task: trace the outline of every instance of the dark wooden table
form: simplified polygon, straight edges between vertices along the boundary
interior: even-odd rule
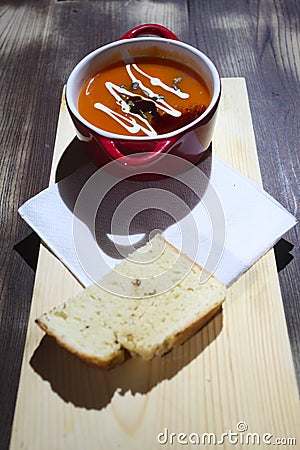
[[[99,1],[77,0],[27,0],[2,0],[0,8],[0,71],[1,102],[0,106],[1,172],[1,263],[0,268],[1,284],[0,317],[1,322],[0,355],[0,450],[8,448],[36,268],[38,255],[39,239],[18,215],[17,210],[22,203],[48,185],[61,93],[63,87],[72,68],[88,52],[108,42],[115,40],[131,28],[141,23],[154,22],[168,27],[181,39],[197,47],[210,56],[217,66],[222,77],[245,77],[247,85],[264,188],[299,219],[299,182],[300,62],[300,2],[296,0],[172,0],[165,2],[150,0],[105,0]],[[294,227],[275,247],[277,264],[287,324],[298,383],[300,379],[300,354],[299,321],[300,276],[299,227]]]

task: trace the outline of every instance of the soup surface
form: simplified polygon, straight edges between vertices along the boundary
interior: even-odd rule
[[[85,83],[80,93],[78,101],[78,110],[85,119],[97,127],[109,132],[123,135],[146,136],[154,136],[170,132],[180,128],[191,122],[201,115],[208,106],[211,100],[207,86],[201,77],[189,68],[181,64],[160,59],[151,58],[141,58],[129,64],[118,63],[111,66],[89,78]]]

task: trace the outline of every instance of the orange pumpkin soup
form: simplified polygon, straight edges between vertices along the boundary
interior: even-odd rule
[[[191,69],[181,64],[156,58],[142,58],[126,65],[122,62],[113,65],[89,78],[85,83],[79,95],[78,108],[81,115],[92,124],[108,132],[124,135],[134,136],[156,136],[176,130],[190,123],[202,114],[208,106],[211,100],[208,89],[203,79]]]

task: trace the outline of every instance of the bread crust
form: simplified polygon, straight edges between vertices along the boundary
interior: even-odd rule
[[[197,262],[193,260],[188,256],[180,251],[174,246],[169,242],[164,239],[160,234],[158,234],[154,237],[161,240],[167,246],[179,255],[180,255],[188,261],[192,263],[192,267],[194,266],[199,270],[203,272],[209,277],[214,279],[217,280],[217,278],[211,273],[210,273],[201,266]]]
[[[42,320],[42,318],[35,319],[35,321],[40,328],[45,332],[53,339],[63,348],[89,365],[102,369],[109,370],[125,361],[125,352],[123,348],[116,352],[111,354],[108,359],[99,358],[90,356],[86,354],[75,349],[64,340],[60,339]]]
[[[197,333],[199,331],[222,310],[222,305],[224,299],[218,304],[217,304],[204,314],[198,315],[197,319],[184,328],[180,330],[175,333],[172,340],[170,340],[170,348],[166,351],[170,351],[173,348],[177,347],[182,344]]]

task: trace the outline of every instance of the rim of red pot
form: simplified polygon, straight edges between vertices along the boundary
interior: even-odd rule
[[[93,51],[80,60],[78,64],[74,68],[69,76],[66,86],[66,100],[68,108],[78,120],[88,128],[99,135],[111,139],[119,139],[131,141],[153,141],[163,139],[168,139],[185,133],[201,124],[213,112],[217,105],[221,94],[221,80],[217,69],[213,62],[201,51],[187,43],[180,41],[158,37],[135,37],[137,38],[124,39],[112,42],[101,47]],[[214,91],[209,105],[205,111],[196,119],[185,126],[168,133],[151,136],[139,136],[114,133],[106,131],[92,124],[80,114],[72,98],[72,85],[76,80],[77,76],[87,63],[101,53],[122,45],[136,45],[146,41],[151,41],[156,43],[163,42],[181,48],[183,48],[199,56],[205,63],[211,72],[214,86]]]

